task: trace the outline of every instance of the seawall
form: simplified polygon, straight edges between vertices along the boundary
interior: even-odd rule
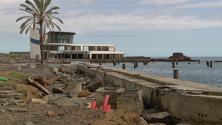
[[[99,66],[94,64],[77,64],[77,68],[81,70],[85,73],[93,77],[101,76],[106,84],[110,84],[117,87],[123,87],[127,89],[138,89],[142,90],[143,101],[145,108],[151,108],[157,106],[169,112],[173,117],[181,119],[184,121],[192,122],[192,125],[199,124],[214,125],[218,124],[222,124],[222,114],[221,116],[222,108],[222,87],[213,86],[197,83],[185,81],[154,75],[126,70],[103,66]]]

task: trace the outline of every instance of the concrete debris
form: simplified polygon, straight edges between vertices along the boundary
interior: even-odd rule
[[[175,124],[178,125],[192,125],[188,123],[177,123],[179,124]]]
[[[170,114],[169,113],[165,111],[166,112],[162,112],[151,114],[146,116],[145,118],[150,120],[153,119],[162,119],[170,116]]]
[[[7,111],[14,112],[26,112],[26,109],[16,108],[8,108]]]
[[[144,117],[140,117],[140,121],[141,125],[148,125],[148,123],[142,118]]]
[[[25,125],[35,125],[30,121],[28,121],[23,124]]]
[[[160,112],[147,115],[143,116],[144,119],[149,123],[163,123],[170,124],[170,114],[169,113],[165,111],[166,112]]]
[[[47,102],[47,100],[38,99],[34,98],[31,98],[31,102],[33,103],[46,104]]]
[[[100,88],[96,90],[95,95],[96,100],[97,104],[97,108],[102,107],[103,105],[105,95],[109,95],[110,96],[109,99],[108,104],[112,106],[111,107],[112,109],[116,109],[117,108],[116,104],[117,106],[116,102],[117,104],[117,93],[124,92],[125,89],[120,87],[100,87]]]
[[[9,87],[0,87],[0,94],[10,94],[15,92],[13,88]]]
[[[62,94],[63,92],[64,91],[60,88],[55,88],[53,87],[52,89],[52,93],[58,94],[58,93]]]
[[[70,98],[65,95],[61,95],[57,94],[58,95],[53,95],[49,97],[48,102],[48,104],[54,104],[60,106],[80,106],[82,104],[86,103],[86,100],[82,98]]]
[[[168,124],[160,123],[152,123],[150,124],[147,125],[166,125]]]
[[[0,98],[9,98],[18,99],[16,100],[21,99],[22,95],[21,93],[14,93],[10,94],[0,94]]]
[[[12,98],[4,98],[0,99],[0,105],[8,106],[15,105],[26,105],[25,101],[21,100],[16,100]]]
[[[86,87],[89,91],[94,92],[99,88],[104,86],[103,79],[101,77],[97,77],[95,78],[94,78],[88,82],[86,83]]]
[[[65,88],[64,93],[75,92],[81,92],[82,90],[82,83],[75,83],[73,84],[67,84],[69,85]]]

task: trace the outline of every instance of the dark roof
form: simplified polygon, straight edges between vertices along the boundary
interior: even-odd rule
[[[77,33],[71,32],[67,32],[55,31],[50,31],[46,34],[50,33],[63,34],[68,34],[75,35]]]

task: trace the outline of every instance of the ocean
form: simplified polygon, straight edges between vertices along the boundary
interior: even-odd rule
[[[128,70],[150,74],[173,78],[173,71],[175,70],[179,70],[179,79],[181,80],[194,82],[206,84],[215,86],[222,87],[222,63],[218,62],[214,62],[215,61],[222,60],[222,57],[191,57],[191,59],[200,59],[200,64],[197,63],[199,62],[190,62],[190,64],[187,63],[189,62],[179,62],[178,65],[175,65],[175,68],[172,68],[172,62],[151,62],[146,65],[146,66],[141,63],[139,63],[137,68],[135,70],[134,68],[134,64],[132,63],[125,63],[126,67],[126,70]],[[212,68],[208,67],[207,68],[206,62],[207,58],[209,61],[213,61],[213,64]],[[103,63],[102,65],[106,66],[113,67],[113,65],[112,63]],[[118,64],[115,66],[114,67],[118,68],[122,68],[122,63]]]

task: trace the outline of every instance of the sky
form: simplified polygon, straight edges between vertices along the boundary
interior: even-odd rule
[[[221,57],[222,51],[222,0],[52,0],[52,1],[48,9],[54,6],[59,6],[60,10],[56,10],[61,14],[55,15],[63,20],[64,24],[55,21],[60,27],[62,31],[69,32],[75,32],[74,44],[116,44],[116,51],[124,51],[126,56],[166,57],[170,56],[175,52],[182,52],[187,56],[193,57],[216,56]],[[25,20],[16,22],[17,18],[28,14],[20,10],[20,4],[24,4],[26,0],[0,0],[0,53],[17,52],[26,52],[30,51],[30,45],[29,34],[19,34],[20,30],[20,26]]]

